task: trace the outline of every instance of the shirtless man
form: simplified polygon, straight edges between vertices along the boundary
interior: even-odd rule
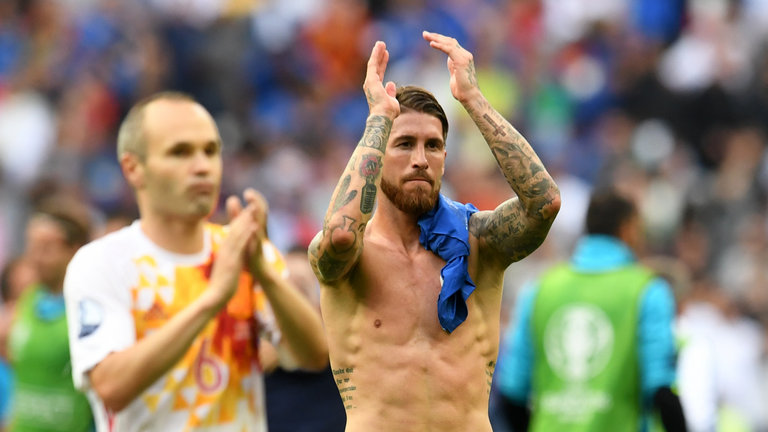
[[[364,88],[370,111],[365,130],[335,190],[322,229],[310,245],[310,260],[322,285],[321,302],[334,376],[347,411],[347,432],[404,431],[491,432],[488,410],[489,392],[498,349],[503,272],[512,263],[528,255],[541,244],[560,207],[559,190],[526,140],[489,104],[478,87],[472,56],[455,39],[425,31],[423,36],[430,46],[447,54],[451,91],[480,129],[517,197],[506,201],[493,211],[470,212],[462,225],[468,247],[467,272],[477,288],[466,301],[466,321],[445,325],[436,305],[443,285],[441,271],[450,263],[420,244],[420,217],[430,214],[443,203],[439,193],[446,155],[447,122],[443,110],[430,93],[415,87],[396,88],[392,82],[384,84],[383,78],[389,55],[383,42],[376,42],[368,63]]]

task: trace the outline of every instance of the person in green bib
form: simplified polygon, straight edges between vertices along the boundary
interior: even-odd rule
[[[89,404],[85,396],[73,387],[64,300],[62,293],[63,281],[67,265],[78,248],[90,240],[90,225],[87,210],[68,199],[52,198],[45,201],[29,220],[26,232],[26,253],[38,274],[39,282],[26,289],[16,304],[8,341],[8,354],[14,377],[8,432],[82,432],[95,430]]]
[[[641,221],[632,200],[609,188],[593,194],[586,215],[586,234],[578,243],[569,263],[557,265],[545,272],[538,282],[523,291],[517,301],[515,314],[499,359],[496,378],[505,416],[515,431],[592,431],[631,432],[649,430],[649,414],[657,413],[666,431],[686,431],[685,417],[678,397],[671,389],[675,379],[676,352],[673,325],[675,310],[674,298],[667,282],[636,261],[635,253],[642,245]]]

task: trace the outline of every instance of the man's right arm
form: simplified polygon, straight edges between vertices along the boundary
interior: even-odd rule
[[[158,330],[149,334],[127,349],[110,353],[87,373],[90,385],[102,401],[107,409],[113,412],[118,412],[124,408],[179,361],[189,348],[197,335],[216,314],[221,307],[220,302],[207,292],[169,320]]]
[[[381,176],[382,162],[393,120],[399,113],[399,104],[395,98],[395,87],[393,83],[383,84],[383,78],[388,59],[388,53],[383,42],[376,42],[368,63],[364,88],[370,112],[366,122],[366,128],[335,189],[325,217],[322,230],[313,240],[309,248],[309,259],[315,273],[320,281],[325,284],[330,284],[339,280],[346,276],[356,263],[362,252],[365,228],[372,216]]]
[[[73,259],[68,268],[64,286],[70,330],[69,335],[73,359],[73,372],[76,383],[83,381],[79,374],[86,373],[89,384],[81,383],[78,387],[91,387],[109,411],[118,412],[124,408],[179,361],[189,348],[198,334],[234,294],[243,264],[245,246],[256,230],[257,225],[249,215],[243,216],[236,219],[230,224],[230,233],[224,241],[214,264],[208,288],[194,301],[170,319],[160,328],[132,344],[124,336],[126,324],[133,321],[125,307],[115,307],[105,311],[118,313],[122,329],[113,337],[124,340],[113,346],[128,346],[108,353],[102,358],[97,358],[106,353],[96,353],[96,359],[83,360],[80,356],[95,355],[88,352],[99,344],[88,339],[98,336],[103,339],[112,337],[109,331],[117,328],[108,325],[90,330],[86,327],[89,320],[87,302],[96,302],[99,308],[118,302],[103,293],[106,287],[94,285],[95,280],[90,273],[99,258],[80,253]],[[98,310],[97,315],[106,314],[104,310]],[[104,315],[104,321],[115,319]],[[86,362],[96,360],[92,366]]]

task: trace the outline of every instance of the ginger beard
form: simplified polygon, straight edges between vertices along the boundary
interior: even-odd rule
[[[416,187],[411,191],[406,191],[402,186],[400,187],[382,177],[380,185],[381,190],[384,194],[394,205],[397,208],[405,213],[415,215],[421,215],[429,211],[436,205],[439,195],[441,183],[439,179],[425,182]],[[416,173],[403,179],[400,183],[404,185],[414,178],[430,178],[424,173]],[[429,185],[429,190],[424,186]]]

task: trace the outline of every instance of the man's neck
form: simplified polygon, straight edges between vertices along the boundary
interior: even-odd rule
[[[193,254],[201,251],[204,246],[204,233],[205,219],[184,219],[176,217],[166,217],[158,215],[142,215],[140,222],[140,226],[144,234],[153,242],[158,246],[170,252],[182,254]]]
[[[414,248],[421,248],[419,241],[420,230],[417,224],[418,216],[406,213],[400,210],[390,203],[380,199],[375,213],[369,224],[378,236],[386,239],[396,246],[400,246],[409,251]]]

